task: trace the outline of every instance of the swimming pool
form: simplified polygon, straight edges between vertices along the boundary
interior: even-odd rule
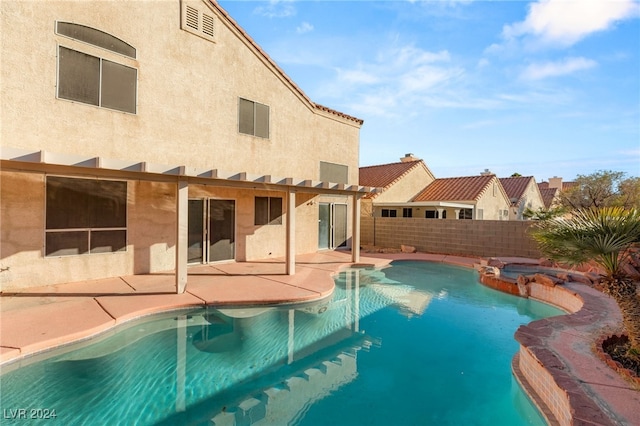
[[[25,424],[20,415],[41,417],[54,411],[59,424],[371,425],[540,425],[545,423],[514,380],[510,370],[511,359],[519,348],[512,335],[520,324],[563,312],[544,304],[503,294],[478,284],[476,272],[464,268],[425,262],[402,261],[382,270],[349,270],[338,275],[332,300],[304,306],[182,310],[139,320],[90,342],[62,349],[49,358],[5,373],[0,377],[3,424]]]

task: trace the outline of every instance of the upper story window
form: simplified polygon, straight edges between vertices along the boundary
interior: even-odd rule
[[[328,162],[320,161],[320,180],[329,182],[347,184],[348,182],[348,166],[340,164],[332,163]]]
[[[128,61],[123,57],[121,62],[110,60],[84,52],[60,45],[58,49],[58,75],[57,94],[58,98],[70,100],[130,113],[136,113],[137,90],[137,69],[123,63]],[[137,51],[129,45],[113,36],[98,30],[81,25],[63,22],[57,22],[57,33],[134,59]]]
[[[241,98],[239,98],[239,132],[245,134],[251,135],[263,138],[269,138],[269,106]]]
[[[403,217],[407,218],[411,218],[412,216],[412,208],[403,208]]]
[[[120,54],[127,56],[133,59],[136,59],[136,49],[127,43],[105,32],[86,26],[73,23],[63,22],[56,22],[56,32],[59,34]]]

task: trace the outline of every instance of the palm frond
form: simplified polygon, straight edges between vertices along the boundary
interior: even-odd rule
[[[640,212],[635,209],[626,210],[621,207],[609,207],[597,209],[585,209],[576,211],[567,217],[556,217],[540,222],[531,234],[537,242],[541,251],[552,259],[572,265],[584,263],[592,259],[602,267],[608,275],[613,276],[621,274],[620,259],[634,243],[640,241]]]

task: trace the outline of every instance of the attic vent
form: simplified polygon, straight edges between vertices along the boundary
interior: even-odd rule
[[[214,35],[214,19],[213,17],[209,15],[203,14],[202,31],[205,34],[211,37],[215,36]]]
[[[182,0],[182,29],[206,39],[210,41],[215,41],[215,17],[211,12],[202,2],[198,1]]]
[[[186,24],[188,27],[193,29],[197,31],[199,29],[198,26],[198,14],[199,16],[198,10],[192,7],[188,6],[186,6]]]

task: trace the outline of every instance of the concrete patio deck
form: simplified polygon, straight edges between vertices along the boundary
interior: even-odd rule
[[[352,263],[349,252],[329,251],[296,257],[296,275],[286,275],[284,259],[271,259],[262,261],[191,266],[188,271],[188,284],[184,294],[176,294],[174,275],[170,272],[144,275],[137,275],[71,283],[26,289],[19,292],[2,292],[0,300],[0,364],[5,363],[98,334],[129,320],[149,314],[175,309],[204,306],[239,306],[309,302],[322,299],[332,294],[334,286],[333,275]],[[363,258],[361,262],[381,266],[390,263],[388,259],[369,259]]]

